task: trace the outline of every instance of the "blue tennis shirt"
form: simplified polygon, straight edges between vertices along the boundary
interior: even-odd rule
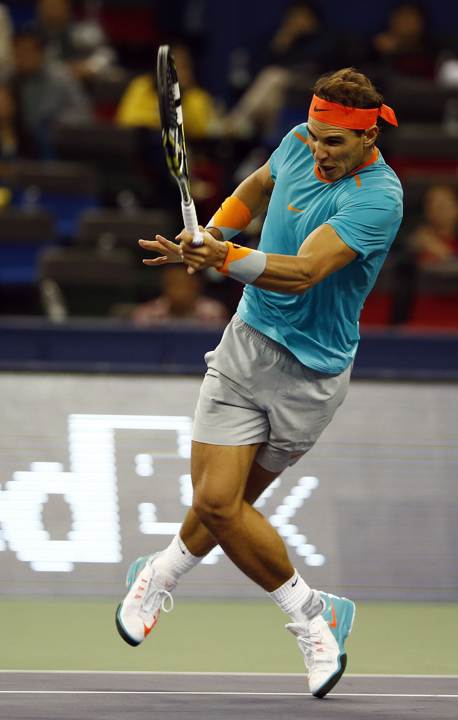
[[[315,370],[331,374],[340,373],[351,363],[356,353],[359,339],[359,317],[366,298],[373,286],[402,220],[403,196],[400,181],[394,172],[385,162],[379,151],[375,148],[372,160],[351,174],[333,182],[320,179],[307,140],[307,124],[302,124],[292,129],[270,157],[270,171],[275,183],[262,231],[259,249],[267,253],[296,255],[305,238],[316,228],[325,223],[331,225],[342,240],[357,253],[357,258],[343,268],[331,274],[305,293],[298,295],[269,291],[246,285],[237,312],[243,321],[284,346],[305,365]]]

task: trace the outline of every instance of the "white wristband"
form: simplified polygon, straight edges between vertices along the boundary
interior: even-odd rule
[[[245,284],[252,284],[264,272],[267,262],[267,254],[261,251],[246,248],[227,242],[228,250],[225,261],[220,271],[224,274],[236,280]]]

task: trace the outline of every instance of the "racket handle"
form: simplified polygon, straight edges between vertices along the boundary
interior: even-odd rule
[[[193,235],[193,240],[192,245],[197,247],[203,245],[203,236],[199,229],[195,206],[193,200],[191,200],[190,204],[181,203],[182,214],[186,230]]]

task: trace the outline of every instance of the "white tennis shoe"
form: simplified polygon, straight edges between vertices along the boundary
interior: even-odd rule
[[[322,698],[331,690],[340,679],[345,671],[347,660],[344,645],[347,638],[351,631],[355,614],[355,604],[346,598],[342,598],[322,592],[323,608],[322,612],[306,623],[295,623],[287,624],[286,628],[296,637],[299,647],[304,657],[304,661],[308,672],[308,680],[310,691],[315,697]]]
[[[122,638],[131,646],[139,646],[157,624],[161,610],[169,613],[173,608],[173,599],[171,592],[175,587],[176,583],[172,582],[154,569],[154,559],[161,553],[156,553],[152,555],[140,557],[130,565],[127,575],[126,584],[129,590],[123,601],[118,606],[116,612],[116,627]]]

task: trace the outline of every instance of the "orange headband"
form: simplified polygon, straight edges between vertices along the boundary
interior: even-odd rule
[[[356,108],[345,106],[341,104],[328,101],[313,95],[309,110],[309,117],[328,124],[347,129],[362,130],[372,127],[376,122],[379,116],[387,122],[393,125],[399,126],[393,109],[385,104],[378,108]]]

